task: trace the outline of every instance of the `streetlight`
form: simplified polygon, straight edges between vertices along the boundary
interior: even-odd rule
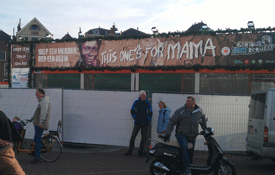
[[[84,38],[84,36],[81,30],[81,27],[79,27],[78,38]]]
[[[254,28],[254,24],[253,21],[248,21],[247,25],[249,29],[250,28]]]
[[[151,29],[153,33],[154,34],[158,34],[158,29],[156,27],[152,27]]]

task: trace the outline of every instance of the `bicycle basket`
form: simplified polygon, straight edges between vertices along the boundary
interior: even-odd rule
[[[56,131],[49,131],[50,134],[54,135],[58,135],[58,132]]]

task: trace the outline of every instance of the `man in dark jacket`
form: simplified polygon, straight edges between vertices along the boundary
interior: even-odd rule
[[[22,140],[22,139],[19,133],[15,128],[11,121],[10,120],[2,110],[0,110],[0,138],[3,140],[8,141],[12,143],[16,143]]]
[[[196,137],[198,136],[199,132],[199,126],[198,128],[199,122],[203,129],[206,129],[207,125],[206,124],[205,116],[202,110],[195,102],[195,98],[192,96],[188,96],[186,102],[186,104],[182,107],[176,110],[175,112],[168,122],[165,134],[165,138],[164,141],[169,141],[169,139],[173,130],[175,124],[176,126],[177,124],[176,131],[176,137],[181,147],[183,160],[183,167],[186,167],[185,171],[187,175],[191,174],[190,168],[190,163],[192,163],[195,143]],[[189,142],[193,143],[193,147],[188,153],[188,145],[187,147],[188,142]]]
[[[134,102],[131,109],[131,114],[134,120],[135,120],[132,135],[130,141],[129,149],[128,150],[125,154],[126,155],[132,155],[132,152],[134,148],[135,143],[135,139],[140,129],[141,129],[141,136],[142,136],[139,149],[138,151],[138,155],[141,156],[147,153],[146,152],[144,149],[144,145],[145,146],[147,141],[149,124],[153,113],[152,112],[151,104],[146,100],[146,92],[144,91],[140,91],[139,98],[139,99]]]

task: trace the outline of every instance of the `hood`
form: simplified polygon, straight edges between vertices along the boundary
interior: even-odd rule
[[[196,103],[194,109],[194,110],[199,109],[200,109],[200,108]],[[188,109],[185,104],[184,107],[186,109]]]
[[[44,96],[43,100],[44,99],[48,101],[50,101],[50,97],[48,96]]]
[[[171,108],[167,107],[165,108],[164,108],[158,111],[160,111],[161,112],[167,110],[170,114],[171,112]]]
[[[49,96],[45,96],[42,98],[37,98],[40,103],[43,99],[44,100],[49,101],[50,99],[50,97]]]
[[[12,143],[9,142],[4,140],[0,139],[0,152],[3,152],[7,149],[11,147],[12,147]]]

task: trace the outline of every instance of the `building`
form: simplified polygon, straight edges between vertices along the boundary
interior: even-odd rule
[[[130,28],[122,32],[121,33],[122,36],[142,36],[147,34],[143,32],[138,30],[139,29]]]
[[[187,28],[189,29],[185,32],[196,32],[204,30],[212,30],[207,26],[208,25],[202,22],[200,22],[198,23],[193,24],[190,28]]]
[[[43,52],[43,58],[55,56],[59,62],[52,59],[48,62],[38,55],[34,55],[35,59],[36,65],[31,67],[34,72],[33,87],[41,87],[50,88],[57,87],[73,89],[107,90],[124,91],[134,91],[143,89],[152,92],[204,94],[243,95],[250,95],[252,91],[265,88],[274,87],[275,83],[275,61],[273,57],[275,53],[273,45],[275,37],[275,33],[269,30],[265,31],[262,30],[258,32],[234,33],[230,31],[225,31],[222,35],[220,30],[217,35],[207,35],[207,33],[195,35],[190,35],[158,37],[142,37],[134,39],[125,38],[120,40],[112,39],[105,40],[101,38],[97,40],[92,39],[87,41],[77,40],[72,42],[54,43],[34,43],[36,49],[41,49],[52,48],[52,51],[60,49],[63,54],[61,55],[56,54],[50,55]],[[93,55],[83,57],[83,49],[78,48],[84,44],[82,42],[89,42]],[[108,34],[108,30],[100,30],[101,28],[88,30],[92,36],[104,36]],[[190,27],[190,31],[200,30],[205,24],[201,23],[196,26]],[[75,65],[82,59],[91,65],[83,67]],[[63,53],[64,48],[76,48]],[[130,31],[139,31],[134,29],[129,29],[125,34]],[[96,64],[92,64],[92,60],[96,60]]]
[[[73,39],[69,33],[68,33],[62,37],[61,40],[68,40]]]
[[[38,20],[35,16],[33,19],[22,28],[21,27],[21,20],[20,18],[19,23],[17,27],[16,38],[17,41],[39,41],[37,40],[52,38],[53,36],[53,34]]]
[[[5,31],[0,30],[0,88],[7,88],[8,86],[8,73],[10,69],[9,70],[8,64],[9,66],[8,62],[9,50],[8,45],[10,41],[11,43],[11,36],[4,32]]]
[[[114,26],[116,25],[114,23],[111,28],[110,29],[110,30],[102,28],[100,26],[97,28],[91,29],[87,31],[84,35],[85,38],[88,38],[98,36],[116,35],[117,35],[117,33],[118,29]],[[80,32],[81,34],[81,30],[80,28]]]

